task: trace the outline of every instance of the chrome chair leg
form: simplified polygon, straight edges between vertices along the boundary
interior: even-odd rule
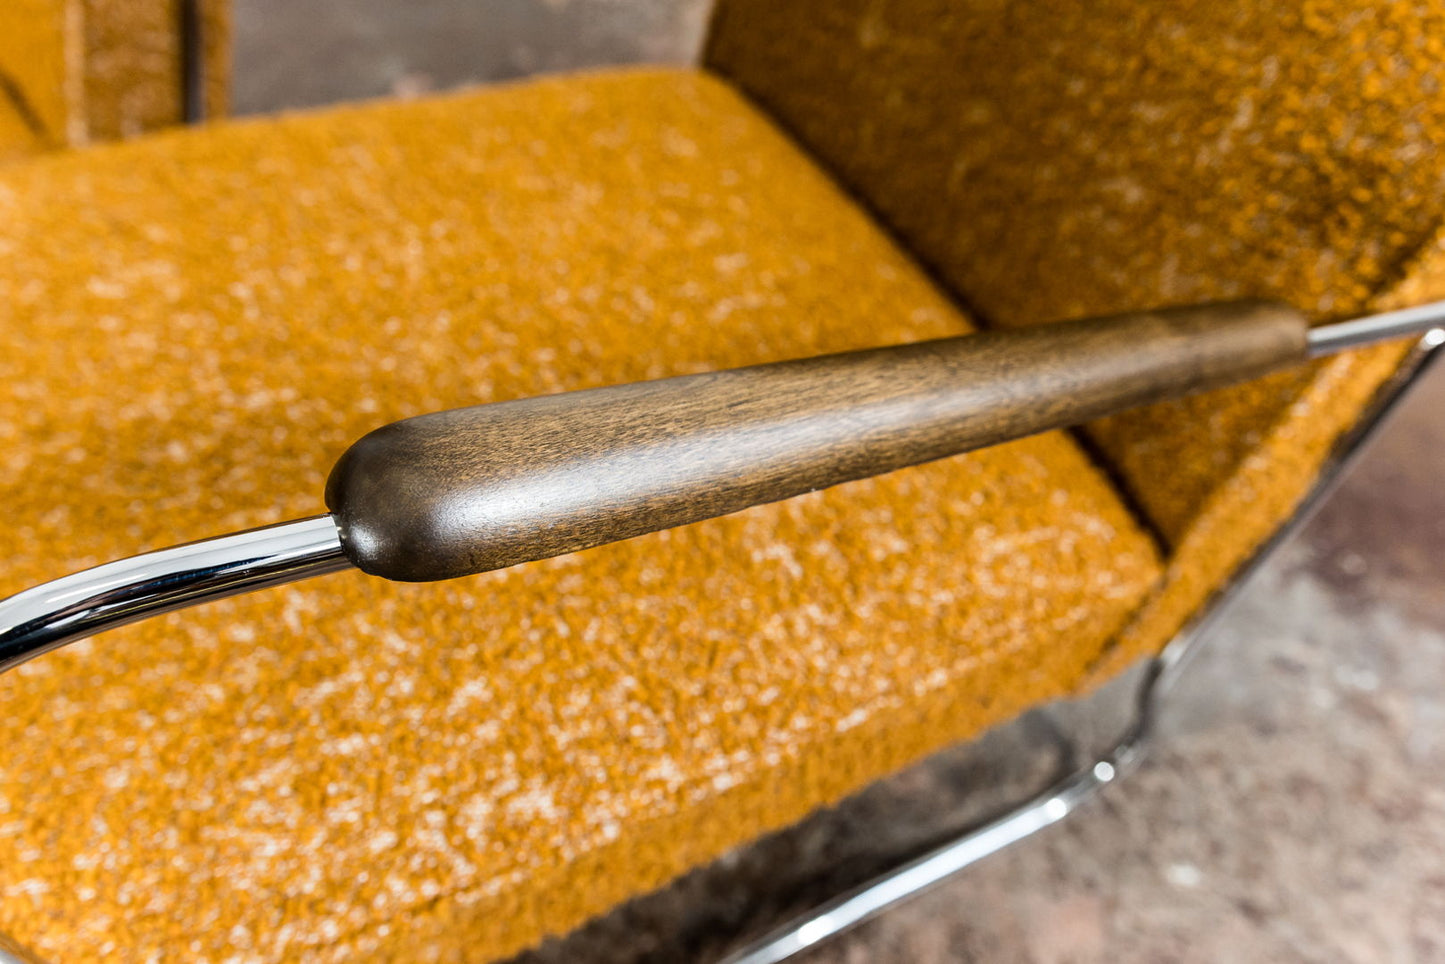
[[[1162,658],[1152,661],[1138,691],[1138,709],[1133,723],[1111,750],[1013,809],[1007,815],[978,827],[951,842],[797,918],[726,956],[719,964],[774,964],[788,959],[830,937],[840,935],[888,909],[925,892],[985,858],[1065,818],[1139,763],[1149,739],[1162,682],[1171,678],[1164,671],[1167,664]]]

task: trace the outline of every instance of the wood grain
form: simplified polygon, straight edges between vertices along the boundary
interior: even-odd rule
[[[353,563],[366,572],[406,582],[445,579],[544,558],[691,522],[1087,420],[1119,410],[1247,379],[1305,359],[1307,320],[1288,306],[1249,302],[1146,312],[1008,332],[998,332],[491,404],[419,416],[380,428],[353,444],[333,469],[325,495]]]

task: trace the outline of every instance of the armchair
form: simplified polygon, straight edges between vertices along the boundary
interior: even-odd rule
[[[1433,191],[1432,105],[1411,59],[1436,14],[1381,4],[1373,56],[1335,20],[1248,2],[1062,12],[1051,7],[722,1],[702,69],[588,73],[429,99],[230,123],[71,151],[40,136],[11,98],[11,163],[0,169],[0,324],[9,339],[0,409],[8,456],[5,592],[140,548],[315,512],[325,471],[347,443],[378,423],[451,406],[1144,306],[1246,295],[1278,296],[1325,318],[1442,297]],[[197,959],[487,959],[518,951],[835,800],[937,748],[1107,679],[1175,638],[1291,516],[1340,445],[1419,357],[1390,345],[1225,391],[513,570],[431,586],[386,585],[349,573],[144,624],[50,655],[0,680],[16,740],[0,788],[0,865],[24,869],[0,904],[0,929],[56,960],[177,954]],[[35,117],[65,117],[52,84],[78,84],[70,60],[9,70]],[[63,36],[70,7],[56,3],[34,21]],[[118,104],[131,79],[103,83]],[[1384,90],[1381,63],[1405,80]]]

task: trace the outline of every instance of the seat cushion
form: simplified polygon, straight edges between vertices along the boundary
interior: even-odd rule
[[[1008,327],[1163,305],[1248,297],[1276,297],[1327,319],[1369,309],[1437,228],[1445,155],[1436,149],[1445,119],[1438,72],[1445,3],[1329,0],[1306,6],[1262,0],[1189,0],[1165,4],[1110,0],[1095,3],[829,0],[796,3],[721,0],[708,52],[708,64],[739,84],[874,209],[988,325]],[[1244,386],[1120,415],[1089,426],[1087,437],[1170,548],[1169,578],[1121,656],[1134,656],[1164,644],[1296,507],[1335,442],[1395,370],[1406,348],[1391,346],[1344,356]]]
[[[349,572],[132,625],[37,660],[0,679],[9,752],[0,776],[0,928],[61,961],[179,955],[188,960],[480,960],[520,949],[1032,704],[1070,691],[1158,579],[1154,544],[1069,436],[1056,433],[583,553],[444,584],[398,585]],[[405,105],[365,106],[181,133],[35,160],[0,173],[0,484],[4,591],[147,548],[319,512],[327,470],[350,441],[386,421],[446,407],[961,333],[970,324],[887,237],[783,136],[723,83],[686,71],[583,75]]]
[[[6,0],[0,7],[0,163],[59,147],[127,137],[179,123],[182,112],[182,83],[180,23],[177,0]],[[229,0],[199,0],[208,115],[224,114],[229,82]]]

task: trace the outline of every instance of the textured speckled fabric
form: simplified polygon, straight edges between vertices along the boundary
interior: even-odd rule
[[[988,325],[1015,326],[1144,307],[1243,297],[1276,297],[1325,318],[1366,310],[1438,226],[1445,157],[1437,148],[1445,117],[1438,66],[1445,48],[1445,4],[1347,0],[1187,0],[1162,4],[1112,0],[1093,3],[834,0],[798,3],[721,0],[707,56],[709,66],[736,82],[858,194]],[[1389,347],[1289,372],[1256,383],[1109,418],[1086,433],[1172,550],[1169,580],[1119,652],[1120,659],[1160,646],[1275,529],[1307,490],[1326,452],[1394,368],[1402,350]]]
[[[350,572],[140,623],[41,658],[0,679],[7,764],[0,771],[0,927],[58,961],[480,960],[521,949],[941,746],[1077,686],[1160,576],[1154,545],[1067,435],[1055,433],[689,527],[486,576],[428,585],[389,584]],[[562,79],[407,105],[368,106],[166,135],[11,165],[0,180],[0,491],[10,515],[0,534],[0,593],[141,549],[320,511],[324,474],[348,442],[388,420],[451,406],[964,332],[969,323],[890,240],[803,155],[728,87],[697,72],[641,72]]]
[[[182,91],[179,8],[175,0],[6,0],[0,7],[0,163],[47,150],[133,136],[179,123],[182,111]],[[202,0],[201,16],[208,114],[214,117],[225,113],[229,75],[229,4],[223,0]]]
[[[181,34],[178,0],[84,0],[86,137],[88,141],[122,139],[176,124],[182,120]],[[205,112],[211,118],[223,116],[227,107],[230,66],[230,0],[199,0],[202,69],[205,83]]]
[[[0,84],[0,163],[65,144],[78,97],[73,85],[66,84],[68,55],[80,47],[77,30],[79,3],[62,0],[8,0],[0,9]]]

